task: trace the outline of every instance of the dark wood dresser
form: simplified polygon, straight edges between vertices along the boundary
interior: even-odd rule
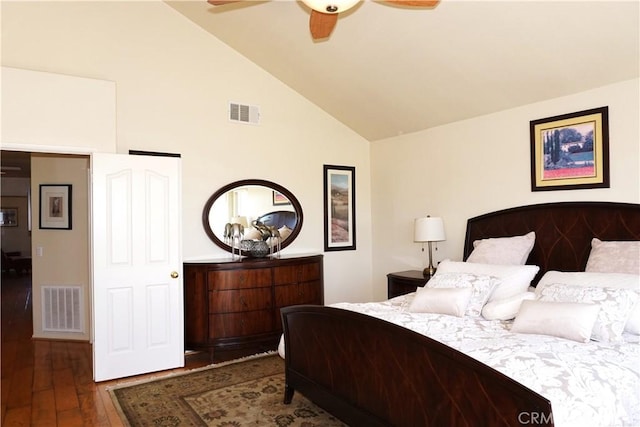
[[[236,261],[228,260],[193,262],[184,262],[185,345],[185,350],[208,350],[212,361],[224,360],[276,349],[282,332],[280,309],[285,306],[301,304],[324,304],[323,281],[323,255],[291,256],[279,258],[245,258]]]

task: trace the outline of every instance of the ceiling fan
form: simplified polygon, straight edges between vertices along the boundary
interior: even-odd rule
[[[310,30],[313,40],[328,38],[337,22],[339,12],[344,12],[357,4],[360,0],[303,0],[301,1],[311,8],[310,23]],[[420,7],[435,7],[441,0],[384,0],[388,3],[401,6]],[[206,0],[212,5],[216,6],[243,1],[244,0]]]

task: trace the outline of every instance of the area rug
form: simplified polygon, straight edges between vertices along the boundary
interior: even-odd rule
[[[191,426],[236,427],[247,426],[317,427],[346,426],[338,420],[299,394],[295,394],[292,403],[288,405],[283,404],[284,388],[284,362],[278,355],[267,355],[237,362],[208,367],[138,383],[118,385],[108,389],[125,425],[130,426],[176,427]]]

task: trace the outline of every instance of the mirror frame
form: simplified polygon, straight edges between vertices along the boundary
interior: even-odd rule
[[[280,185],[270,181],[258,179],[248,179],[246,180],[241,180],[230,183],[222,187],[213,194],[207,201],[203,209],[202,220],[203,226],[208,237],[219,247],[227,252],[232,253],[234,249],[229,245],[225,243],[216,236],[209,223],[209,213],[215,201],[227,192],[236,188],[250,185],[267,187],[284,195],[291,203],[295,211],[297,219],[296,227],[292,231],[290,235],[281,244],[281,250],[290,245],[296,238],[300,232],[303,222],[303,213],[301,204],[295,196],[288,190],[284,187]]]

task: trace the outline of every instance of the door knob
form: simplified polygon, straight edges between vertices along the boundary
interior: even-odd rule
[[[179,276],[178,272],[174,271],[172,272],[171,273],[171,278],[175,278],[174,279],[179,277]]]

